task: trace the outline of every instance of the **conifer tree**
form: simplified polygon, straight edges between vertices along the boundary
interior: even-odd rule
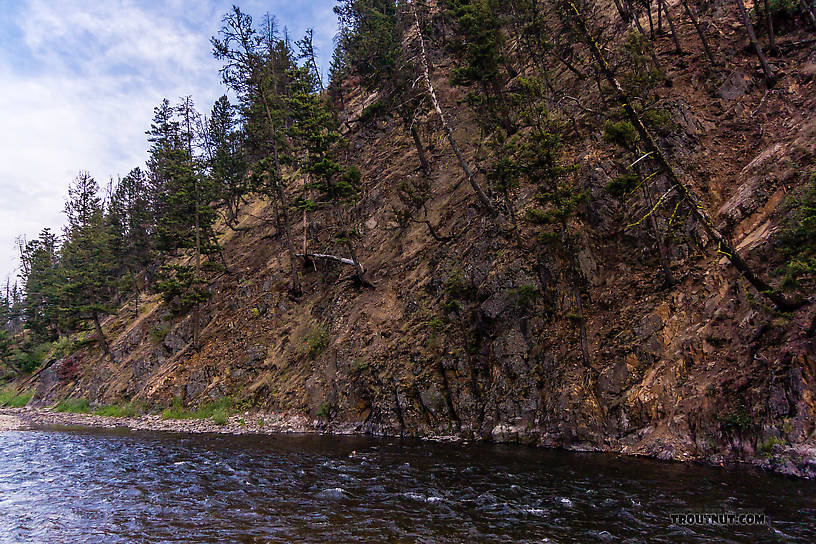
[[[428,108],[421,86],[415,85],[421,76],[418,64],[412,60],[411,55],[404,45],[406,30],[411,27],[411,19],[407,17],[405,2],[396,2],[384,0],[340,0],[335,10],[339,17],[341,28],[340,38],[333,61],[333,67],[342,60],[342,68],[333,68],[332,84],[338,87],[349,72],[360,77],[366,89],[379,91],[379,100],[383,110],[396,113],[411,136],[416,148],[422,171],[426,178],[430,178],[430,166],[418,128],[418,117]]]
[[[288,158],[286,132],[287,115],[284,103],[290,70],[294,66],[293,55],[287,40],[279,38],[274,20],[267,15],[260,33],[253,26],[252,18],[236,7],[223,17],[219,37],[212,37],[213,55],[224,63],[220,72],[224,83],[234,90],[239,100],[241,115],[248,136],[246,143],[253,161],[251,168],[256,191],[265,195],[274,202],[279,225],[284,235],[289,258],[291,278],[291,294],[298,298],[302,291],[294,245],[290,216],[291,201],[285,183],[283,168]]]
[[[94,326],[100,346],[109,357],[110,350],[101,325],[101,315],[112,312],[111,303],[116,289],[114,272],[116,265],[111,246],[111,237],[105,221],[103,206],[97,183],[87,172],[81,172],[69,187],[69,195],[65,210],[68,221],[65,231],[65,241],[60,251],[60,289],[64,306],[63,310],[67,315],[79,320],[90,321]]]
[[[38,238],[27,243],[21,242],[20,260],[21,264],[21,278],[24,288],[24,294],[22,302],[22,315],[27,327],[39,341],[48,341],[56,339],[60,333],[60,295],[58,287],[58,246],[57,237],[46,227],[40,233]]]
[[[123,290],[133,289],[138,295],[145,286],[139,283],[139,276],[144,275],[153,257],[152,252],[154,245],[155,227],[151,210],[151,199],[150,188],[146,174],[138,167],[133,169],[113,186],[107,206],[107,218],[111,239],[111,246],[117,266],[117,272],[121,279],[120,285]]]
[[[235,109],[224,94],[215,102],[209,118],[205,124],[203,134],[208,172],[210,177],[215,198],[224,211],[225,223],[235,231],[239,205],[250,190],[245,155],[243,149],[243,133],[240,129]]]
[[[149,132],[151,145],[148,165],[156,211],[156,227],[159,250],[170,256],[191,255],[193,265],[177,262],[163,267],[163,278],[158,287],[166,300],[173,303],[178,312],[193,308],[193,346],[197,348],[200,328],[199,304],[210,297],[202,271],[202,256],[211,255],[219,252],[213,225],[216,219],[216,213],[212,205],[215,197],[210,178],[204,176],[203,163],[198,153],[199,147],[197,130],[198,116],[190,97],[185,97],[174,109],[166,99],[155,110],[154,121]]]

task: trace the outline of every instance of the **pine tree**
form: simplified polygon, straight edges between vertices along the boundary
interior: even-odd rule
[[[191,252],[193,264],[173,263],[163,267],[161,280],[158,286],[166,301],[171,302],[179,313],[193,308],[193,346],[198,347],[200,324],[199,304],[210,297],[202,271],[202,256],[219,253],[214,226],[217,215],[212,204],[216,197],[211,178],[204,175],[204,162],[199,155],[199,137],[196,128],[200,123],[191,98],[186,97],[173,109],[166,99],[155,110],[154,121],[149,132],[151,147],[148,165],[156,210],[156,227],[158,238],[158,249],[166,255],[180,257]]]
[[[133,289],[138,295],[145,285],[140,286],[139,275],[146,275],[146,271],[153,258],[155,226],[151,209],[151,198],[149,182],[144,172],[139,168],[135,168],[112,187],[107,206],[107,219],[111,240],[111,249],[117,264],[117,273],[122,280],[120,289],[125,290]]]
[[[245,154],[243,148],[244,134],[240,128],[235,109],[226,96],[221,96],[214,105],[210,117],[204,125],[204,144],[207,156],[206,163],[215,199],[224,210],[225,221],[228,227],[235,229],[238,216],[239,205],[250,191]]]
[[[55,235],[46,227],[40,233],[37,239],[25,243],[21,242],[20,260],[21,264],[21,277],[24,293],[21,303],[23,318],[27,327],[39,341],[50,341],[56,339],[60,332],[60,295],[58,285],[58,243]]]
[[[458,66],[453,70],[451,81],[453,85],[476,86],[468,95],[468,101],[478,114],[479,122],[490,129],[498,124],[508,135],[516,130],[503,97],[503,89],[505,82],[516,75],[509,60],[504,52],[505,44],[505,36],[502,26],[503,20],[502,15],[504,3],[497,0],[444,0],[445,15],[451,20],[454,29],[449,48],[458,62]]]
[[[279,225],[284,234],[290,265],[292,296],[299,297],[302,293],[297,258],[295,253],[290,216],[291,200],[288,195],[283,169],[288,159],[288,142],[286,136],[287,111],[284,103],[290,71],[295,65],[291,48],[286,39],[280,39],[273,19],[267,16],[260,32],[256,31],[250,16],[235,7],[223,18],[219,36],[211,39],[214,56],[225,63],[221,70],[222,81],[236,92],[239,101],[242,118],[248,136],[246,143],[253,161],[251,168],[256,191],[268,197],[274,203]]]
[[[116,290],[116,262],[111,247],[111,236],[106,221],[97,183],[87,172],[81,172],[69,187],[69,196],[65,206],[68,223],[65,230],[65,241],[60,250],[60,289],[64,312],[70,317],[91,322],[95,329],[100,346],[107,355],[111,356],[109,347],[101,326],[101,315],[113,312],[112,303]]]
[[[349,72],[360,77],[365,89],[378,91],[380,110],[396,113],[414,141],[423,174],[426,178],[430,178],[431,170],[417,126],[419,117],[428,107],[421,87],[415,84],[422,77],[419,67],[403,44],[407,29],[411,27],[412,21],[407,16],[405,3],[382,0],[341,0],[335,11],[340,19],[341,29],[340,40],[336,48],[333,64],[342,63],[342,69],[335,68],[332,80],[335,85],[340,85]]]

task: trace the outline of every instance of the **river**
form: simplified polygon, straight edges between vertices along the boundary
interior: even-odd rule
[[[225,435],[191,435],[71,428],[0,432],[0,543],[121,542],[579,542],[816,542],[816,482],[789,479],[748,469],[721,469],[599,454],[585,454],[501,446],[449,444],[369,438],[308,435],[237,436]],[[764,514],[767,522],[759,526],[672,525],[671,513],[725,511]]]

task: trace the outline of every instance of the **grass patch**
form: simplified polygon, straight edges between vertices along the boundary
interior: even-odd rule
[[[142,413],[142,407],[133,403],[127,403],[119,405],[111,405],[103,406],[94,411],[95,415],[110,417],[133,417]]]
[[[174,419],[178,420],[191,419],[210,419],[215,423],[219,425],[224,425],[228,422],[230,414],[234,411],[234,402],[232,398],[226,397],[214,402],[204,404],[198,409],[194,411],[184,407],[180,398],[176,397],[170,407],[162,412],[162,419]]]
[[[175,419],[173,420],[191,419],[194,417],[193,413],[185,407],[179,397],[175,397],[172,402],[171,406],[162,411],[162,419]]]
[[[758,449],[761,455],[765,457],[770,457],[774,454],[774,450],[777,445],[785,447],[787,445],[787,441],[783,439],[776,437],[772,437],[768,439],[763,441],[759,444]]]
[[[17,408],[24,407],[29,402],[33,395],[33,392],[28,392],[18,393],[16,389],[12,387],[8,387],[1,391],[0,392],[0,406],[6,407]]]
[[[7,387],[0,391],[0,406],[4,406],[13,398],[17,395],[17,390],[11,387]]]
[[[55,407],[54,411],[58,412],[77,413],[83,414],[91,412],[90,402],[86,399],[78,398],[68,398],[63,400]]]
[[[9,400],[5,405],[12,408],[20,408],[26,406],[30,400],[33,396],[33,392],[25,392],[15,396]]]

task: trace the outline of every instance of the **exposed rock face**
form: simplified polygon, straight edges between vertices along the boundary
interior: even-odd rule
[[[413,436],[450,436],[655,456],[662,459],[753,462],[789,473],[813,474],[816,424],[816,308],[811,301],[792,314],[773,313],[711,246],[703,230],[669,193],[666,212],[657,217],[676,284],[664,287],[653,223],[640,220],[650,208],[643,194],[621,201],[606,189],[634,160],[601,139],[602,121],[585,113],[565,134],[567,154],[588,197],[575,221],[572,252],[544,240],[520,219],[518,233],[483,216],[430,117],[419,120],[432,164],[432,194],[424,211],[438,238],[419,220],[400,226],[394,210],[402,205],[397,193],[404,182],[419,182],[417,153],[400,123],[391,119],[369,129],[349,122],[350,160],[361,167],[366,190],[356,212],[361,238],[358,251],[374,289],[358,288],[348,280],[348,271],[327,263],[300,263],[305,295],[296,301],[287,294],[288,259],[280,233],[274,229],[269,203],[252,201],[241,216],[247,232],[225,234],[222,246],[233,273],[213,280],[214,298],[205,306],[200,351],[192,350],[189,317],[169,315],[157,298],[143,301],[136,321],[126,312],[107,321],[116,365],[89,351],[78,382],[61,384],[54,374],[43,374],[35,402],[44,405],[71,394],[107,403],[130,397],[166,406],[174,396],[196,405],[229,394],[261,409],[317,420],[319,428]],[[773,237],[784,217],[786,196],[803,182],[802,172],[813,167],[816,137],[816,80],[794,76],[768,95],[752,74],[755,60],[747,55],[715,85],[694,64],[676,72],[662,104],[673,118],[661,137],[674,162],[748,262],[768,278],[783,261]],[[299,243],[306,236],[310,247],[340,249],[319,229],[336,210],[319,210],[293,229]],[[467,142],[478,132],[457,89],[439,93],[457,119],[456,136]],[[375,97],[349,87],[343,121],[353,121]],[[516,207],[522,211],[534,200],[535,189],[521,186]],[[655,179],[650,199],[670,191],[666,180]],[[589,361],[582,361],[580,327],[583,317]],[[446,65],[437,66],[440,89],[445,89]],[[593,82],[576,82],[576,94],[591,88]]]

